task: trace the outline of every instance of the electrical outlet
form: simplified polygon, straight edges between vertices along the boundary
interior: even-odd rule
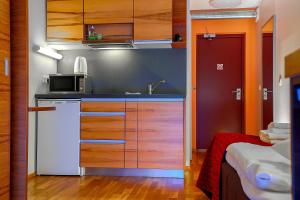
[[[48,84],[49,82],[49,75],[43,75],[42,79],[42,83]]]

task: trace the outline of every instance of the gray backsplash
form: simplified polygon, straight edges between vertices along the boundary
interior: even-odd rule
[[[138,50],[82,50],[62,51],[58,52],[64,55],[64,59],[58,62],[58,73],[73,73],[73,67],[76,56],[83,56],[87,58],[88,68],[88,73],[92,78],[94,89],[94,93],[124,93],[125,91],[136,92],[138,91],[144,93],[147,91],[147,84],[164,79],[167,83],[158,88],[156,92],[163,93],[167,93],[186,94],[186,49],[140,49]]]

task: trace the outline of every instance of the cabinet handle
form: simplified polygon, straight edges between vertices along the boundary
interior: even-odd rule
[[[125,116],[125,112],[81,112],[81,116],[100,116],[104,117],[104,116],[108,117],[119,116]]]
[[[125,144],[125,140],[81,140],[80,143],[83,144]]]

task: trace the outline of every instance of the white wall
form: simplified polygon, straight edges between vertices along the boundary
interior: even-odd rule
[[[190,0],[190,10],[202,10],[219,9],[214,7],[209,4],[209,0]],[[261,0],[242,0],[240,5],[235,8],[256,8]],[[226,2],[225,0],[224,2]]]
[[[300,47],[300,1],[298,0],[278,0],[264,0],[261,5],[259,9],[258,32],[258,39],[259,43],[258,50],[259,63],[261,63],[261,30],[264,24],[275,14],[276,20],[275,24],[276,28],[276,60],[274,78],[275,82],[274,85],[274,121],[279,122],[290,122],[290,103],[289,82],[288,78],[283,80],[283,85],[279,86],[278,82],[280,75],[283,77],[285,76],[284,71],[284,57],[291,53]]]
[[[35,99],[34,97],[35,93],[40,92],[46,91],[47,89],[46,85],[42,83],[42,76],[51,73],[56,73],[57,69],[57,62],[52,59],[36,53],[32,51],[33,45],[46,45],[45,39],[46,31],[45,33],[46,21],[45,10],[46,4],[45,0],[29,0],[29,48],[30,49],[29,56],[29,106],[35,106]],[[35,113],[29,113],[29,126],[28,149],[28,174],[35,172]]]

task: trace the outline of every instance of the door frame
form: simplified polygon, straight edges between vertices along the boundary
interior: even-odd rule
[[[10,195],[10,199],[15,200],[27,200],[27,189],[28,147],[28,105],[29,73],[29,59],[28,14],[28,0],[10,0],[10,27],[11,35],[15,36],[11,38],[11,154]]]
[[[273,93],[272,91],[273,99],[273,122],[275,118],[275,93],[278,91],[275,91],[276,87],[276,80],[280,81],[284,78],[280,72],[278,73],[276,68],[277,64],[277,52],[276,48],[277,42],[276,38],[277,36],[277,17],[276,15],[272,15],[262,26],[260,32],[261,30],[261,37],[260,35],[261,40],[260,45],[260,62],[259,60],[260,68],[260,75],[261,73],[260,80],[260,86],[261,84],[260,91],[261,95],[260,102],[261,106],[260,104],[260,129],[264,128],[263,127],[263,120],[264,115],[263,110],[263,66],[263,50],[262,52],[263,46],[263,35],[262,28],[273,19]],[[278,80],[277,78],[277,74],[279,75]]]
[[[245,96],[246,91],[245,88],[246,82],[245,84],[246,79],[245,74],[245,70],[246,62],[245,64],[246,58],[246,53],[245,55],[246,49],[246,33],[240,33],[226,34],[219,33],[221,34],[216,34],[216,37],[221,38],[231,37],[235,37],[242,38],[242,58],[241,75],[242,85],[241,83],[242,94],[241,105],[242,103],[241,114],[241,130],[242,128],[241,134],[245,134],[245,125],[246,123],[245,118],[246,120],[245,111],[245,106],[246,108],[245,101]],[[199,48],[198,45],[198,41],[200,37],[204,38],[204,34],[197,34],[196,37],[196,70],[197,72],[198,66],[197,53]],[[193,111],[196,112],[196,143],[197,141],[197,125],[198,127],[197,120],[197,92],[198,94],[197,87],[196,88],[196,95],[195,100],[196,110]],[[196,72],[196,84],[198,79]]]

